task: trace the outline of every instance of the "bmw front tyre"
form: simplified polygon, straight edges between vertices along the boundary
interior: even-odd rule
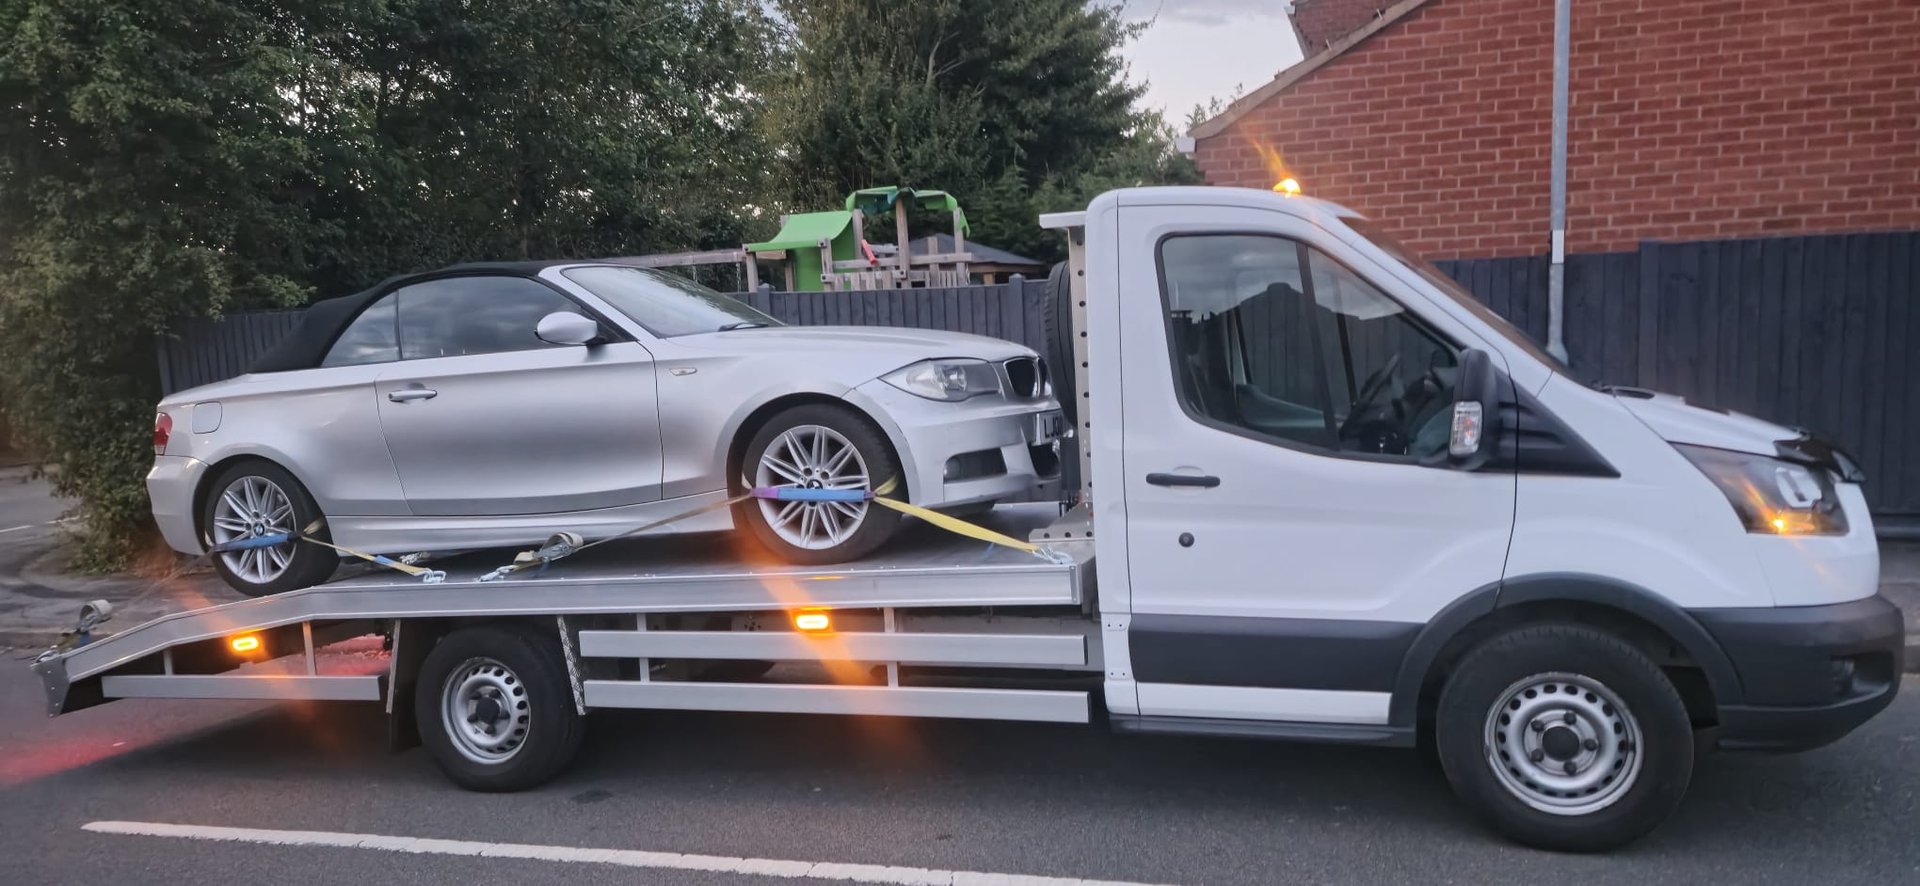
[[[1446,680],[1435,719],[1436,746],[1447,777],[1462,800],[1501,834],[1526,845],[1561,851],[1599,851],[1621,846],[1649,832],[1677,808],[1690,782],[1695,758],[1692,726],[1683,700],[1657,664],[1619,637],[1583,624],[1543,624],[1518,628],[1488,639],[1466,655]]]
[[[741,466],[745,488],[787,488],[867,492],[882,487],[899,476],[900,467],[884,436],[869,420],[850,408],[824,403],[793,407],[774,416],[751,439]],[[786,562],[809,565],[843,562],[867,555],[889,539],[900,524],[900,513],[862,500],[812,502],[753,499],[736,507],[736,519],[764,546]],[[896,481],[886,494],[900,499],[903,487]]]

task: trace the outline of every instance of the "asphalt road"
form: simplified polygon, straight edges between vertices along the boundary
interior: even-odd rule
[[[366,834],[1174,883],[1667,883],[1920,883],[1920,678],[1910,678],[1894,708],[1836,746],[1800,756],[1709,756],[1682,811],[1652,838],[1608,857],[1561,856],[1505,845],[1464,818],[1438,773],[1412,752],[1116,735],[1085,727],[706,714],[595,714],[586,749],[574,769],[543,789],[517,795],[477,795],[452,789],[420,750],[390,753],[378,705],[123,701],[48,721],[25,662],[8,662],[0,674],[0,877],[6,883],[530,882],[771,883],[769,878],[569,862],[403,853],[360,848],[277,846],[88,832],[83,825],[110,820]]]

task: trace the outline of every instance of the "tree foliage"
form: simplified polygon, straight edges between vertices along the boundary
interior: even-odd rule
[[[1059,254],[1057,236],[1036,228],[1036,214],[1084,205],[1089,197],[1115,185],[1198,182],[1192,163],[1171,150],[1171,132],[1158,116],[1136,108],[1143,88],[1127,82],[1120,50],[1138,27],[1123,22],[1118,6],[1075,0],[923,0],[911,4],[878,0],[778,0],[792,63],[775,86],[768,119],[784,152],[784,175],[794,209],[821,208],[856,188],[892,184],[945,189],[960,197],[979,240],[1044,259]]]
[[[80,500],[88,561],[108,565],[124,557],[146,518],[147,433],[157,392],[153,341],[175,320],[241,306],[284,306],[404,271],[465,259],[622,253],[741,242],[739,210],[764,188],[759,97],[751,78],[773,67],[766,15],[755,0],[167,0],[0,0],[0,402],[29,447],[57,466],[55,489]]]
[[[467,0],[0,0],[0,408],[27,447],[55,465],[55,489],[80,501],[87,562],[106,566],[123,559],[148,520],[143,478],[157,384],[153,342],[177,320],[242,308],[284,306],[360,287],[387,275],[464,260],[608,255],[738,245],[776,208],[820,209],[854,188],[890,183],[950,189],[967,205],[977,239],[1045,259],[1060,245],[1033,224],[1037,213],[1071,207],[1112,186],[1198,179],[1158,117],[1139,112],[1118,51],[1133,32],[1112,5],[1072,0]]]

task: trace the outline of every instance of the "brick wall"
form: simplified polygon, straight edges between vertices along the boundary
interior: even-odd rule
[[[1381,10],[1391,4],[1394,0],[1294,0],[1294,10],[1291,15],[1292,22],[1300,37],[1303,55],[1311,56],[1324,49],[1329,43],[1355,31],[1378,15]]]
[[[1605,0],[1583,3],[1573,21],[1569,173],[1569,248],[1591,251],[1625,249],[1642,239],[1722,239],[1742,236],[1920,228],[1920,3],[1913,0],[1759,0],[1673,3],[1662,0]],[[1441,0],[1472,5],[1479,0]]]
[[[1196,143],[1195,159],[1212,184],[1270,187],[1278,178],[1261,157],[1262,146],[1274,148],[1309,194],[1329,198],[1380,220],[1418,251],[1445,257],[1526,255],[1545,251],[1551,109],[1551,17],[1539,15],[1541,0],[1435,0],[1366,40],[1246,114],[1225,131]]]
[[[1643,239],[1677,240],[1920,228],[1920,3],[1913,0],[1583,0],[1574,7],[1570,118],[1568,247],[1583,252],[1626,250]],[[1196,145],[1195,159],[1213,183],[1265,187],[1275,179],[1260,157],[1260,145],[1276,149],[1309,191],[1382,219],[1417,249],[1439,257],[1496,257],[1546,252],[1551,100],[1551,5],[1541,0],[1432,0]]]

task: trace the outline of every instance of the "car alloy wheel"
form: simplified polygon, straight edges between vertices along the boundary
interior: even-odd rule
[[[758,462],[754,478],[756,486],[838,490],[866,490],[870,484],[869,470],[857,447],[840,432],[822,425],[802,424],[786,430],[768,446]],[[757,501],[768,526],[785,542],[798,548],[817,550],[835,548],[851,538],[865,520],[869,505],[865,502],[810,502],[761,500]]]
[[[265,477],[249,475],[237,479],[221,492],[213,511],[210,528],[212,539],[216,544],[277,534],[291,535],[294,529],[295,512],[291,499],[281,487]],[[290,537],[288,541],[275,545],[227,552],[219,555],[225,566],[236,575],[253,584],[266,584],[284,575],[294,556],[294,547],[298,542]]]

